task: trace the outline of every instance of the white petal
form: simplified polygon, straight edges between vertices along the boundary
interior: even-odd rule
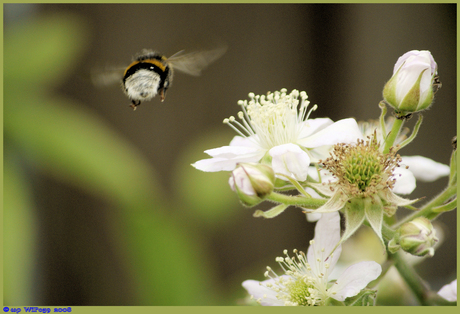
[[[337,280],[333,285],[330,290],[332,292],[336,292],[336,294],[332,296],[335,300],[344,301],[347,297],[351,297],[356,295],[363,289],[368,285],[368,283],[376,279],[380,275],[382,270],[381,266],[377,263],[373,261],[365,261],[353,265],[349,267],[341,274]]]
[[[246,146],[225,146],[217,148],[211,149],[204,151],[204,152],[212,157],[232,158],[236,156],[244,155],[254,153],[259,151],[259,148],[254,146],[250,147]]]
[[[322,146],[327,145],[333,145],[339,143],[352,143],[356,142],[358,138],[362,140],[362,134],[359,128],[357,122],[353,119],[350,118],[346,119],[340,120],[316,133],[311,136],[298,140],[298,144],[308,148],[313,148]]]
[[[241,167],[237,167],[232,173],[232,174],[229,179],[229,184],[232,190],[236,192],[236,189],[235,184],[242,193],[246,195],[256,195],[256,193],[248,176],[245,170]]]
[[[327,145],[323,146],[317,147],[308,151],[308,152],[310,156],[312,164],[313,163],[319,163],[320,160],[324,160],[330,157],[330,153],[333,147],[332,145]]]
[[[439,290],[438,295],[439,295],[445,299],[450,302],[456,302],[457,300],[457,279],[456,279],[449,284],[445,285]]]
[[[401,164],[409,166],[409,170],[413,173],[416,179],[421,181],[430,182],[438,179],[441,177],[450,175],[450,167],[444,164],[440,163],[428,158],[421,156],[403,156]]]
[[[322,214],[321,213],[317,213],[311,212],[313,213],[306,213],[306,217],[308,222],[317,222],[322,216]]]
[[[200,170],[209,172],[224,171],[231,171],[235,168],[237,163],[244,162],[258,162],[266,152],[246,138],[235,136],[230,144],[232,145],[207,150],[204,152],[214,158],[200,160],[191,165]],[[241,145],[239,147],[235,144]]]
[[[300,181],[304,181],[306,180],[310,163],[310,159],[307,153],[301,149],[298,145],[292,144],[284,144],[273,147],[269,151],[269,153],[272,157],[272,166],[275,173],[280,173],[293,178]]]
[[[435,74],[437,69],[437,65],[433,57],[432,56],[430,51],[426,50],[418,51],[420,50],[412,50],[399,57],[394,67],[394,73],[397,71],[402,64],[410,59],[410,60],[419,59],[423,62],[428,64],[431,69],[431,74]]]
[[[201,160],[191,165],[199,170],[208,172],[225,171],[231,171],[235,169],[237,163],[248,162],[256,162],[260,160],[263,156],[263,151],[258,151],[254,152],[235,156],[229,158],[221,157],[217,157],[206,159]]]
[[[236,135],[231,141],[229,145],[232,146],[242,146],[253,147],[256,145],[253,143],[257,142],[257,136],[245,137],[240,136]]]
[[[247,280],[242,283],[243,287],[247,290],[249,294],[253,296],[255,300],[260,299],[261,305],[268,306],[283,306],[285,301],[279,300],[276,296],[276,292],[262,285],[261,286],[261,282],[255,280]],[[268,280],[262,282],[263,283],[274,282],[273,278]]]
[[[340,216],[338,212],[334,212],[330,213],[324,213],[316,224],[315,229],[314,244],[309,246],[307,253],[307,260],[315,274],[328,273],[333,269],[341,253],[341,247],[338,247],[331,258],[326,261],[330,266],[327,270],[324,267],[324,262],[330,253],[340,240]],[[319,264],[317,259],[320,259]]]
[[[419,85],[421,94],[426,94],[425,91],[432,88],[431,80],[437,69],[437,65],[429,51],[416,51],[414,50],[407,53],[400,57],[395,65],[394,72],[399,71],[397,75],[396,95],[397,103],[401,102],[410,91],[419,78],[420,74],[423,74]],[[423,101],[422,96],[419,101]]]
[[[319,181],[319,175],[318,171],[315,166],[310,166],[308,170],[308,176],[314,180]]]
[[[299,135],[300,140],[301,139],[310,136],[310,135],[323,129],[332,124],[333,124],[333,121],[329,118],[318,118],[314,119],[310,119],[306,120],[302,127],[302,129]]]
[[[416,187],[416,181],[414,176],[412,172],[407,169],[403,167],[396,167],[393,173],[394,173],[396,180],[393,190],[393,192],[400,194],[410,194]]]
[[[308,222],[316,222],[321,218],[322,214],[320,213],[311,212],[307,212],[306,214],[306,218]],[[314,198],[316,198],[321,199],[322,197],[316,191],[311,188],[307,187],[305,190],[308,194]],[[310,176],[310,171],[309,174]]]

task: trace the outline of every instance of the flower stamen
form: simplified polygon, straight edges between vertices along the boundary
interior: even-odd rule
[[[257,134],[257,142],[258,146],[264,149],[269,149],[278,145],[291,143],[295,143],[305,124],[312,111],[317,110],[317,104],[308,110],[309,101],[306,92],[301,92],[294,90],[288,95],[286,88],[279,91],[260,96],[253,93],[249,93],[250,100],[241,100],[237,102],[243,110],[238,113],[238,117],[242,122],[236,121],[234,117],[224,119],[224,123],[229,125],[241,136],[247,138]]]

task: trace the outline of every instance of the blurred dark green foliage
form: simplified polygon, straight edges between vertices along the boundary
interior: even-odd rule
[[[207,253],[200,240],[199,228],[207,228],[232,214],[228,207],[235,204],[234,196],[228,188],[224,173],[213,176],[199,173],[183,158],[174,175],[178,196],[168,200],[157,181],[154,169],[138,151],[92,112],[74,100],[57,95],[54,90],[75,66],[77,60],[84,52],[90,35],[84,21],[74,15],[60,14],[11,25],[5,34],[4,43],[4,304],[43,304],[35,290],[40,288],[40,267],[36,266],[40,245],[38,217],[40,209],[35,204],[27,169],[33,169],[58,181],[76,187],[108,204],[110,211],[109,225],[110,239],[122,260],[123,270],[133,282],[134,296],[129,305],[218,305],[219,292],[213,287],[213,270]],[[197,184],[197,175],[214,180],[213,193],[204,193]],[[96,299],[105,292],[89,287],[82,287]],[[224,206],[211,206],[206,204],[231,204]]]

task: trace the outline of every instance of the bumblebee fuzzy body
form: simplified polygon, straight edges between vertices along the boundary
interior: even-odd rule
[[[125,68],[114,67],[103,70],[93,69],[91,76],[93,83],[98,86],[106,86],[116,82],[121,82],[121,86],[124,92],[131,101],[131,106],[134,110],[144,101],[150,100],[158,94],[160,95],[160,100],[164,101],[167,89],[171,86],[174,71],[182,72],[194,76],[200,75],[202,70],[225,53],[227,47],[223,46],[213,50],[198,51],[187,53],[179,52],[168,58],[157,52],[145,49],[135,57],[133,61],[129,66]]]
[[[136,60],[127,67],[124,73],[122,81],[123,90],[130,99],[132,103],[131,106],[134,110],[142,101],[149,100],[159,94],[162,102],[165,98],[166,90],[170,87],[173,74],[173,69],[167,61],[167,58],[157,52],[149,51],[145,51],[135,59]]]
[[[174,69],[187,74],[195,76],[200,75],[202,70],[225,53],[227,46],[216,49],[204,51],[198,51],[185,54],[181,51],[168,58],[161,54],[150,50],[143,50],[126,69],[123,76],[122,83],[123,90],[130,99],[132,103],[130,106],[135,110],[142,101],[149,100],[159,94],[161,101],[164,101],[167,89],[171,86]]]

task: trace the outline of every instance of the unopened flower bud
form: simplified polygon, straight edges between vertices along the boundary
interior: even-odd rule
[[[254,163],[241,163],[233,170],[232,175],[229,180],[229,184],[232,190],[236,191],[241,201],[246,205],[253,206],[261,202],[265,196],[269,194],[273,191],[274,187],[275,175],[272,168],[266,165]]]
[[[431,258],[434,254],[434,250],[433,246],[438,240],[436,236],[434,227],[428,219],[424,217],[418,217],[411,221],[402,225],[399,232],[399,243],[402,249],[407,252],[413,255],[420,256],[429,255]]]
[[[406,53],[398,59],[395,65],[393,75],[391,79],[386,84],[383,91],[383,96],[386,102],[397,110],[400,114],[408,114],[423,110],[429,107],[433,100],[435,92],[435,88],[440,85],[437,75],[437,65],[429,51],[422,51],[414,50]]]

